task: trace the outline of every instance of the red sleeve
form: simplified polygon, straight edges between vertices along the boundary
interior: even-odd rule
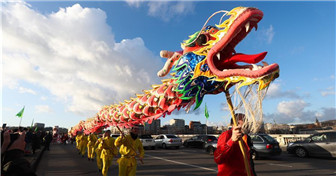
[[[229,155],[233,145],[235,144],[235,142],[231,140],[232,131],[230,130],[228,130],[221,134],[218,140],[217,144],[217,148],[214,153],[214,159],[217,164],[221,164],[225,162],[225,158],[228,158],[228,154]]]

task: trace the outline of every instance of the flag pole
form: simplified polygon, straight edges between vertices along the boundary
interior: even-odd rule
[[[206,136],[208,133],[207,132],[208,126],[207,125],[208,119],[206,119]]]
[[[20,118],[19,127],[21,127],[21,125],[22,117]]]
[[[246,151],[244,146],[243,143],[242,139],[240,138],[238,141],[240,148],[241,151],[243,156],[245,168],[246,172],[248,176],[251,176],[249,161],[248,160]],[[229,109],[230,109],[231,114],[234,125],[235,126],[237,126],[237,122],[235,117],[235,113],[233,108],[233,104],[232,103],[230,94],[228,90],[223,91],[225,92],[226,97]]]

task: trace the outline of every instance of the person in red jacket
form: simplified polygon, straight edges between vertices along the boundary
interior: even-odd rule
[[[242,138],[244,142],[243,143],[246,152],[245,152],[249,161],[250,172],[252,176],[256,176],[254,169],[251,165],[253,166],[253,161],[250,156],[250,147],[252,147],[248,138],[250,137],[242,132],[242,126],[244,122],[245,115],[238,112],[235,116],[237,120],[237,126],[233,126],[231,118],[232,129],[230,129],[222,133],[219,137],[217,145],[217,148],[214,153],[214,159],[218,166],[218,172],[217,176],[247,176],[247,175],[244,163],[244,159],[239,145],[238,140]]]

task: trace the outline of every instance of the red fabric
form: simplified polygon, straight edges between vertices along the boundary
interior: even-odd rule
[[[230,130],[223,132],[218,139],[217,148],[214,153],[214,159],[215,161],[218,165],[218,172],[217,176],[245,176],[247,175],[244,163],[244,161],[242,153],[240,149],[238,141],[235,142],[231,140],[232,132],[231,128]],[[246,152],[250,165],[250,159],[249,150],[250,150],[245,140],[243,144],[246,148]],[[251,171],[251,175],[253,176],[253,174]]]

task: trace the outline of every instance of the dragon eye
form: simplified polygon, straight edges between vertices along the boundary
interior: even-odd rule
[[[198,46],[202,46],[203,44],[207,43],[207,36],[203,34],[199,35],[199,36],[196,41],[196,43]]]

